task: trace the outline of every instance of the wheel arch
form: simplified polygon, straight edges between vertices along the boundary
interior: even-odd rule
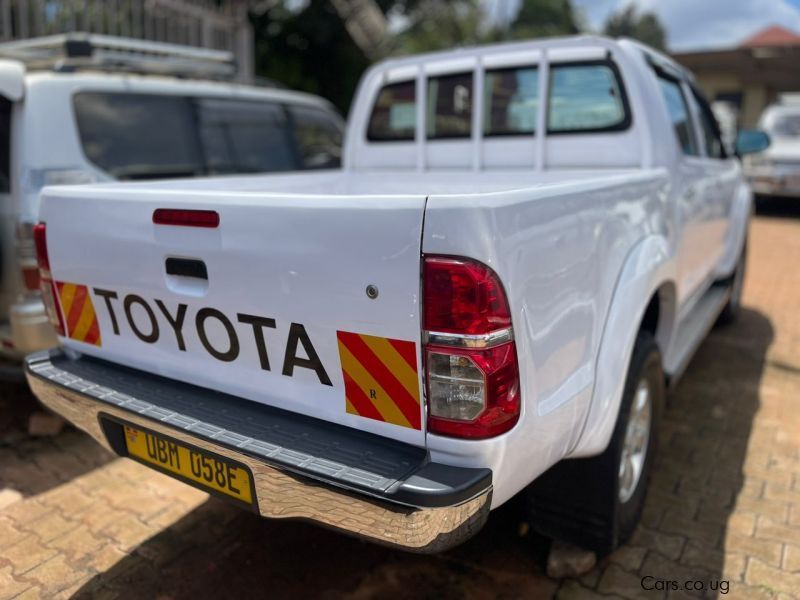
[[[605,325],[595,362],[595,372],[592,398],[579,440],[567,456],[571,458],[593,456],[603,452],[611,438],[621,402],[628,367],[638,333],[644,328],[652,333],[662,354],[666,351],[674,337],[677,308],[674,261],[670,255],[667,240],[660,236],[650,236],[637,244],[629,254],[623,266],[606,316]]]

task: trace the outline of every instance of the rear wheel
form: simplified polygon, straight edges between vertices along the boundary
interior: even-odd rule
[[[729,324],[734,322],[737,318],[740,311],[741,299],[746,268],[746,251],[747,247],[746,242],[738,261],[734,272],[724,283],[730,287],[730,296],[728,301],[718,317],[717,324]]]
[[[629,538],[637,525],[644,505],[648,481],[655,453],[657,428],[665,395],[661,356],[650,332],[640,332],[633,351],[617,422],[608,447],[600,456],[562,461],[534,482],[526,492],[528,499],[532,527],[544,535],[569,542],[604,554],[610,552]]]

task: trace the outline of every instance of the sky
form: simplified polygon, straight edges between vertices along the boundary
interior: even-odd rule
[[[746,38],[768,26],[778,25],[800,33],[800,0],[572,0],[573,6],[583,11],[589,26],[595,30],[601,30],[604,22],[611,13],[632,3],[641,10],[655,12],[667,31],[668,48],[673,51],[695,50],[736,46]],[[486,2],[496,14],[501,11],[514,12],[520,0],[492,0]]]

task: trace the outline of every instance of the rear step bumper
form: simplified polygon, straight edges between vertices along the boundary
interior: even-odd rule
[[[25,362],[26,377],[34,393],[45,405],[94,437],[100,444],[124,457],[127,449],[106,436],[109,421],[126,423],[245,465],[253,475],[255,496],[254,509],[264,517],[305,519],[373,541],[419,552],[439,552],[465,541],[481,528],[489,513],[492,486],[490,470],[456,467],[430,462],[425,450],[353,429],[274,408],[88,357],[72,358],[57,350],[30,355]]]

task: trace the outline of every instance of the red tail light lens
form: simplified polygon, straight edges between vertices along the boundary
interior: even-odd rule
[[[38,266],[25,266],[21,268],[21,273],[26,289],[30,291],[36,291],[40,289],[40,272]]]
[[[195,227],[208,228],[215,228],[219,226],[220,219],[217,211],[203,210],[165,209],[156,209],[153,214],[153,224]]]
[[[46,225],[43,223],[38,223],[33,228],[33,235],[39,268],[49,271],[50,269],[49,259],[46,240]]]
[[[428,432],[471,440],[492,437],[510,430],[519,419],[520,407],[519,371],[508,302],[499,279],[489,267],[467,259],[447,257],[426,257],[424,264],[424,324],[428,341],[425,348],[428,401]]]
[[[48,314],[49,320],[60,336],[65,336],[66,332],[55,283],[52,279],[50,271],[50,265],[46,239],[46,224],[40,223],[33,227],[34,241],[37,253],[37,258],[39,269],[40,288],[44,304]]]
[[[511,322],[508,305],[504,291],[496,275],[489,267],[473,261],[449,257],[426,257],[424,265],[424,293],[425,311],[424,328],[429,331],[474,335],[485,334],[511,326]]]

